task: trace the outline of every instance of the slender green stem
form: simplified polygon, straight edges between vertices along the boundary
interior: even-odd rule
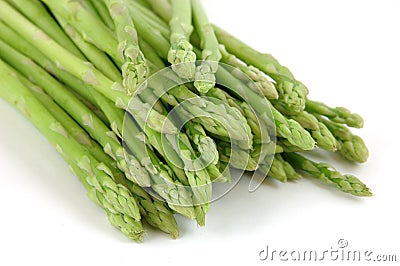
[[[274,58],[270,54],[260,53],[230,34],[215,25],[214,30],[220,43],[224,45],[228,51],[236,56],[248,64],[256,67],[268,75],[275,80],[277,84],[276,87],[280,98],[287,104],[288,108],[297,111],[304,110],[306,98],[308,94],[308,90],[301,82],[297,81],[289,70],[289,69],[283,66]]]
[[[12,65],[27,77],[30,77],[36,83],[39,85],[50,95],[95,139],[101,144],[105,152],[118,163],[118,165],[127,175],[129,177],[140,184],[148,186],[148,177],[142,175],[138,178],[131,176],[129,169],[129,164],[138,164],[134,158],[130,158],[127,166],[126,164],[124,151],[119,141],[113,132],[89,109],[82,103],[76,99],[76,97],[49,74],[44,70],[38,66],[29,58],[22,55],[1,41],[0,42],[1,51],[0,56]],[[29,67],[25,66],[29,63]]]
[[[195,28],[200,38],[200,47],[202,50],[202,60],[204,60],[196,69],[194,85],[200,93],[206,93],[215,86],[215,74],[218,68],[218,63],[221,59],[222,56],[219,49],[219,44],[214,32],[212,25],[211,25],[200,1],[201,0],[191,0],[192,6],[193,17]]]
[[[323,103],[307,100],[306,104],[306,108],[309,112],[318,114],[324,116],[328,118],[332,121],[337,123],[344,124],[348,125],[349,127],[362,128],[364,124],[364,122],[361,116],[357,114],[352,113],[347,109],[343,107],[338,107],[334,108],[330,107]]]
[[[115,28],[115,26],[107,8],[103,3],[102,1],[98,0],[86,0],[90,2],[96,11],[98,15],[106,26],[112,30],[116,29]]]
[[[84,8],[79,1],[62,0],[58,1],[46,0],[42,0],[49,8],[54,13],[56,13],[61,16],[78,31],[84,37],[86,41],[91,42],[114,59],[118,64],[122,65],[123,61],[119,57],[117,49],[118,43],[112,32],[94,15]]]
[[[186,79],[190,79],[194,78],[195,72],[195,66],[196,56],[193,51],[193,47],[190,42],[190,36],[193,30],[192,21],[192,17],[191,0],[171,0],[172,13],[172,17],[169,23],[171,28],[170,45],[170,49],[168,53],[168,60],[172,65],[173,70],[181,77]]]
[[[0,2],[0,13],[2,17],[7,23],[12,24],[15,31],[16,31],[38,49],[42,52],[47,54],[60,67],[64,70],[79,78],[111,100],[115,103],[117,107],[124,109],[128,109],[128,102],[130,102],[129,110],[141,124],[146,122],[149,126],[158,131],[166,133],[176,133],[176,128],[170,122],[170,121],[160,114],[152,110],[150,106],[143,103],[136,97],[131,99],[125,95],[122,85],[117,82],[113,82],[96,69],[87,65],[85,62],[76,57],[59,45],[42,31],[36,27],[17,12],[5,2]]]
[[[65,32],[82,52],[91,63],[105,75],[110,79],[118,82],[122,81],[120,72],[113,62],[109,58],[106,54],[91,43],[85,41],[81,34],[71,25],[62,17],[57,14],[54,14],[57,20],[64,30]]]
[[[120,55],[120,59],[124,62],[122,66],[123,85],[126,90],[127,95],[133,95],[140,85],[144,85],[149,71],[144,56],[139,47],[137,32],[134,24],[129,12],[129,9],[125,0],[103,0],[107,7],[113,20],[115,25],[118,43],[118,54]]]
[[[282,157],[287,160],[296,168],[305,172],[327,184],[336,186],[336,187],[344,192],[349,193],[355,196],[372,196],[372,193],[368,187],[356,177],[351,175],[343,175],[337,171],[331,166],[325,163],[316,163],[296,153],[284,153]]]
[[[28,0],[30,1],[22,0],[6,0],[11,3],[15,7],[25,16],[31,21],[43,30],[43,31],[60,44],[61,44],[72,53],[82,59],[85,59],[85,57],[79,49],[75,45],[67,35],[60,27],[51,15],[39,0]]]
[[[107,166],[99,162],[76,141],[70,137],[67,130],[48,111],[17,78],[17,74],[10,69],[4,62],[0,60],[0,75],[2,82],[0,89],[0,96],[12,105],[18,110],[37,127],[40,132],[54,145],[59,153],[73,161],[86,175],[86,181],[90,186],[92,192],[99,204],[108,212],[116,214],[125,215],[131,219],[131,225],[137,229],[129,236],[135,239],[139,239],[142,233],[140,221],[140,215],[138,207],[130,192],[122,185],[116,184]]]
[[[172,9],[169,0],[146,0],[146,2],[150,4],[150,6],[154,12],[160,16],[164,21],[170,21],[171,17],[170,14],[172,14]]]

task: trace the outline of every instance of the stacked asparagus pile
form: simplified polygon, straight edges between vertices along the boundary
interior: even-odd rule
[[[363,118],[341,107],[334,108],[307,98],[308,89],[271,55],[258,52],[225,31],[210,23],[199,0],[0,0],[0,96],[12,105],[34,124],[55,147],[87,190],[89,198],[103,208],[111,224],[133,240],[142,240],[144,221],[176,238],[178,230],[174,215],[179,214],[194,220],[202,227],[212,196],[212,182],[230,182],[229,166],[251,172],[258,172],[282,182],[299,180],[303,174],[357,196],[372,196],[370,190],[356,177],[339,173],[329,164],[312,162],[301,152],[319,149],[340,153],[345,159],[355,162],[366,162],[368,151],[362,139],[352,133],[349,127],[362,128]],[[173,69],[167,73],[152,75],[169,66]],[[170,116],[170,111],[178,109],[177,116]]]

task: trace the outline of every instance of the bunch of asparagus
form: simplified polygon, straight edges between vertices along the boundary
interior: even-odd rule
[[[372,196],[370,190],[356,177],[339,173],[329,164],[312,162],[301,152],[322,149],[338,153],[350,162],[366,162],[369,152],[362,139],[352,133],[349,127],[362,128],[364,119],[342,107],[333,108],[307,98],[308,89],[271,55],[258,52],[222,29],[210,23],[199,0],[0,0],[0,96],[12,105],[34,124],[55,147],[87,190],[89,198],[103,208],[111,224],[133,240],[140,241],[143,235],[143,221],[177,238],[178,230],[174,215],[179,214],[196,221],[200,226],[204,225],[212,194],[212,182],[230,182],[230,167],[252,172],[257,171],[282,182],[299,180],[302,175],[316,178],[345,192],[358,196]],[[169,66],[173,69],[166,75],[152,75]],[[178,117],[169,116],[170,111],[179,107]],[[275,148],[265,153],[264,145]],[[263,135],[262,125],[267,127],[267,136]]]

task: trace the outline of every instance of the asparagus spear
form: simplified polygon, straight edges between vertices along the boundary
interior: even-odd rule
[[[138,9],[132,7],[128,10],[130,10],[131,15],[137,29],[139,36],[140,34],[139,43],[141,39],[146,41],[151,44],[160,56],[164,58],[168,58],[168,55],[170,47],[170,42],[166,38],[165,34],[165,30],[168,31],[167,26],[158,25],[161,27],[154,27],[154,20],[142,14]],[[168,36],[171,34],[167,34]]]
[[[274,106],[287,117],[296,121],[302,126],[309,131],[312,136],[316,142],[317,146],[323,149],[330,151],[336,151],[338,146],[337,142],[335,138],[326,125],[318,121],[318,119],[312,114],[306,111],[295,112],[288,110],[279,100],[274,102]]]
[[[172,9],[169,0],[146,0],[146,2],[150,4],[151,7],[157,15],[158,14],[164,21],[168,21],[171,19],[170,14],[172,14]]]
[[[148,68],[143,54],[140,49],[138,42],[138,38],[135,26],[129,13],[126,1],[124,0],[103,0],[108,8],[115,25],[118,42],[118,53],[120,56],[120,60],[124,62],[122,66],[123,85],[126,90],[127,95],[133,95],[140,85],[146,86],[144,85],[148,75]]]
[[[97,105],[105,114],[108,120],[106,121],[117,136],[121,137],[122,121],[119,121],[120,116],[115,113],[124,111],[115,108],[114,104],[101,94],[94,90],[83,81],[60,69],[42,53],[0,21],[0,38],[10,46],[30,57],[43,68],[47,70],[50,73],[57,77],[75,91],[78,95],[82,96],[93,104]],[[18,42],[13,41],[18,39]]]
[[[128,111],[134,115],[136,119],[142,122],[146,121],[149,126],[157,131],[165,133],[175,133],[176,129],[168,119],[151,109],[151,107],[143,103],[137,98],[130,99],[125,95],[121,83],[111,81],[96,69],[89,66],[83,61],[73,55],[59,45],[42,31],[36,27],[22,16],[6,3],[2,1],[0,3],[0,13],[2,17],[7,23],[12,24],[15,31],[16,31],[39,50],[49,55],[54,62],[64,70],[79,78],[107,97],[115,103],[117,107],[126,109],[129,101],[131,103]]]
[[[355,196],[372,196],[372,193],[368,187],[357,178],[351,175],[343,175],[337,171],[331,166],[325,163],[316,163],[302,156],[297,153],[284,153],[283,158],[285,159],[296,168],[305,172],[327,184],[336,186],[336,187],[344,192],[349,193]]]
[[[188,121],[185,126],[187,135],[192,141],[196,146],[198,150],[200,158],[206,166],[211,165],[209,164],[216,165],[218,161],[218,153],[216,145],[213,139],[208,136],[207,135],[203,127],[198,123],[192,121]]]
[[[153,198],[144,190],[139,186],[133,183],[127,186],[132,192],[135,198],[138,203],[140,212],[142,216],[146,221],[150,225],[163,231],[171,235],[172,238],[176,239],[179,233],[176,221],[171,211],[165,203],[155,198]]]
[[[307,100],[306,103],[306,110],[312,113],[315,113],[324,116],[328,118],[332,121],[337,123],[344,124],[348,125],[349,127],[362,128],[364,124],[364,122],[361,116],[357,114],[352,113],[347,109],[343,107],[338,107],[334,108],[330,107],[323,103]]]
[[[131,13],[131,14],[135,14],[136,17],[139,17],[142,22],[143,23],[147,24],[159,31],[164,38],[169,38],[171,34],[171,32],[168,23],[167,23],[153,13],[152,11],[138,3],[137,4],[137,0],[135,1],[130,1],[128,6]]]
[[[216,175],[215,178],[219,178],[223,175],[218,170],[210,166],[205,169],[202,158],[198,158],[195,151],[192,147],[188,137],[182,133],[178,134],[176,142],[171,136],[163,136],[150,129],[145,129],[148,135],[153,137],[148,139],[148,142],[153,145],[166,161],[180,181],[193,193],[193,203],[189,207],[193,206],[197,223],[202,226],[205,224],[205,214],[208,210],[211,197],[211,172]],[[163,114],[167,112],[164,106],[160,103],[160,107]],[[209,158],[216,156],[211,154],[205,154],[204,157]],[[207,148],[204,152],[212,152],[212,149]],[[127,131],[135,131],[135,129],[131,129]],[[145,94],[149,94],[147,90]],[[188,205],[184,205],[183,209]],[[193,124],[191,121],[189,124]]]
[[[275,179],[281,182],[286,183],[287,181],[291,181],[300,179],[301,177],[293,168],[288,162],[284,160],[281,154],[275,154],[275,155],[269,168],[269,164],[261,164],[259,170],[270,177]]]
[[[147,169],[152,179],[151,186],[161,197],[165,199],[168,204],[172,209],[185,216],[191,219],[195,217],[193,206],[195,206],[191,198],[191,192],[185,187],[187,184],[187,178],[184,173],[179,180],[176,180],[172,170],[157,157],[156,153],[147,144],[152,144],[168,163],[170,159],[171,151],[165,154],[165,150],[171,145],[168,143],[162,143],[160,134],[146,127],[147,134],[149,138],[142,132],[138,128],[127,116],[124,121],[124,143],[136,157],[140,159],[141,164]],[[169,164],[172,166],[176,169],[174,164]],[[172,158],[175,162],[177,158]],[[184,181],[183,184],[179,181]]]
[[[182,82],[170,71],[164,70],[153,76],[149,79],[148,83],[154,94],[168,104],[174,106],[178,106],[176,112],[182,116],[181,118],[188,120],[194,119],[194,121],[200,124],[209,132],[216,136],[224,138],[231,138],[244,148],[250,148],[252,143],[250,129],[244,117],[238,111],[221,101],[215,101],[215,99],[208,97],[201,97],[190,91],[185,85],[178,85]],[[143,46],[143,50],[147,58],[151,62],[152,72],[156,72],[166,66],[150,46]]]
[[[141,152],[142,143],[139,141],[143,141],[146,137],[138,131],[131,121],[125,120],[124,126],[122,128],[122,122],[124,119],[124,113],[119,110],[114,110],[114,119],[118,122],[116,126],[118,132],[121,132],[121,137],[124,137],[124,143],[131,148],[131,153],[125,153],[126,156],[132,154],[140,159],[140,164],[146,168],[152,178],[151,187],[163,198],[167,201],[174,210],[190,218],[194,218],[194,211],[192,207],[193,205],[189,195],[182,189],[183,185],[176,181],[172,181],[172,173],[168,166],[164,165],[153,152],[151,149],[147,149],[147,152]],[[100,95],[101,104],[100,102],[101,108],[108,105],[109,101]],[[137,170],[131,168],[131,172],[135,173]],[[151,160],[149,157],[150,153]]]
[[[172,68],[181,78],[190,79],[194,78],[195,72],[195,66],[196,56],[194,52],[191,43],[189,42],[191,34],[193,30],[192,21],[192,13],[190,0],[171,0],[172,14],[171,20],[169,22],[171,30],[170,43],[170,49],[168,53],[168,61],[172,64]]]
[[[241,41],[220,28],[214,25],[214,30],[220,43],[224,45],[228,51],[236,56],[248,64],[256,67],[271,77],[277,83],[276,88],[279,94],[279,96],[287,105],[289,109],[299,111],[304,110],[305,106],[306,97],[308,94],[308,90],[301,82],[297,81],[289,70],[289,69],[283,66],[274,58],[270,54],[261,53],[255,50]]]
[[[40,101],[42,105],[46,107],[46,108],[54,117],[56,119],[62,123],[62,125],[68,132],[77,142],[83,146],[99,161],[104,163],[110,167],[115,167],[115,162],[109,155],[105,154],[101,147],[97,142],[93,141],[86,131],[79,126],[63,109],[54,102],[52,98],[45,93],[45,91],[38,86],[34,84],[22,75],[18,73],[18,79],[25,87],[29,88],[34,95],[36,99]]]
[[[315,142],[312,138],[310,134],[303,129],[296,121],[292,120],[288,120],[278,112],[272,107],[272,112],[275,117],[275,122],[278,130],[278,134],[287,137],[293,144],[297,145],[302,148],[308,150],[314,148]],[[217,72],[217,79],[219,76],[220,82],[227,84],[230,89],[234,88],[235,92],[244,95],[248,96],[252,101],[251,106],[256,109],[257,114],[263,117],[267,125],[270,125],[271,121],[269,117],[270,115],[266,114],[267,109],[262,107],[262,106],[266,104],[260,104],[260,98],[258,94],[256,97],[256,93],[249,92],[248,88],[237,84],[242,84],[236,78],[226,71],[220,68]],[[152,45],[157,46],[157,42],[153,42]]]
[[[142,225],[134,220],[130,217],[126,215],[119,213],[115,213],[109,210],[103,206],[100,202],[104,199],[104,195],[92,189],[91,185],[87,183],[86,179],[87,175],[81,168],[72,161],[65,157],[66,162],[69,164],[70,170],[78,178],[88,191],[88,197],[95,203],[104,209],[110,223],[119,230],[125,235],[129,238],[136,241],[141,241],[143,236],[143,232]]]
[[[105,154],[99,145],[91,139],[85,131],[63,110],[39,87],[36,86],[26,79],[19,75],[18,77],[22,83],[32,91],[35,96],[57,120],[61,122],[63,127],[68,130],[68,131],[75,140],[83,146],[100,162],[104,163],[111,170],[116,182],[123,185],[129,189],[137,202],[141,215],[150,225],[170,234],[175,239],[178,235],[178,231],[176,222],[171,211],[166,207],[164,203],[156,199],[151,198],[141,187],[125,179],[125,176],[116,167],[112,158]],[[147,174],[146,170],[140,168],[135,171],[131,171],[131,173],[136,175]],[[80,174],[83,179],[85,176],[79,168],[74,167],[75,174]]]
[[[222,62],[231,66],[237,69],[237,71],[231,73],[237,78],[247,83],[248,87],[254,90],[259,91],[268,99],[272,100],[278,98],[279,96],[274,84],[268,79],[266,75],[262,73],[259,69],[251,65],[248,65],[241,61],[235,56],[227,52],[225,46],[220,45],[220,49],[222,56]]]
[[[277,135],[285,138],[294,145],[306,150],[310,150],[314,148],[315,142],[309,133],[295,121],[291,119],[288,119],[282,115],[279,111],[274,108],[270,102],[259,94],[257,94],[231,75],[224,67],[220,67],[216,75],[219,82],[226,85],[226,87],[238,94],[249,104],[264,123],[271,128],[271,123],[274,123],[276,127]],[[271,118],[271,113],[274,118]]]
[[[81,34],[61,16],[57,14],[53,14],[58,22],[64,30],[65,32],[82,52],[91,63],[106,76],[110,79],[116,81],[121,81],[121,73],[115,65],[104,52],[100,50],[95,46],[91,43],[85,41]]]
[[[81,59],[85,59],[85,57],[82,53],[74,44],[66,34],[54,20],[50,14],[39,0],[32,0],[28,1],[24,0],[6,0],[10,3],[20,12],[34,23],[56,41],[61,44],[72,53],[77,56]]]
[[[134,167],[138,164],[135,158],[130,158],[129,162],[126,162],[123,149],[117,138],[101,120],[82,103],[76,99],[74,95],[66,89],[56,80],[49,74],[34,63],[33,61],[14,50],[0,40],[0,45],[1,49],[0,53],[0,57],[4,59],[26,76],[29,77],[42,87],[49,94],[68,112],[72,115],[77,122],[90,133],[90,135],[100,143],[107,154],[115,160],[117,161],[118,165],[127,175],[132,180],[144,186],[148,186],[149,181],[148,177],[141,175],[142,179],[138,180],[131,176],[129,169],[129,167]],[[25,66],[29,63],[29,67]]]
[[[116,183],[107,166],[99,162],[69,135],[67,131],[47,110],[17,78],[17,74],[10,69],[1,59],[0,61],[0,76],[2,81],[2,85],[0,89],[0,96],[16,108],[28,119],[33,123],[57,150],[60,154],[69,158],[85,173],[87,182],[94,195],[100,204],[104,207],[106,211],[114,214],[125,215],[129,218],[131,226],[136,229],[134,232],[129,232],[128,236],[134,239],[139,239],[142,233],[140,221],[140,215],[138,207],[130,192],[123,186]]]
[[[215,87],[210,90],[207,94],[207,96],[215,98],[227,103],[231,107],[236,109],[245,117],[253,135],[253,143],[267,143],[271,140],[268,134],[268,129],[265,127],[266,125],[260,121],[255,114],[252,108],[245,102],[243,102],[235,98],[225,91],[219,88]]]
[[[200,0],[191,0],[192,4],[193,19],[195,28],[201,40],[200,47],[202,50],[202,61],[200,65],[196,68],[194,85],[200,93],[206,93],[215,86],[215,73],[218,67],[218,63],[221,59],[221,54],[219,50],[219,44],[217,39],[214,33],[213,28],[209,21],[201,3]]]
[[[218,141],[217,144],[217,149],[218,147],[220,161],[229,165],[237,169],[248,171],[253,171],[257,170],[259,166],[257,158],[252,158],[250,150],[244,150],[238,147],[226,142],[222,141]]]
[[[338,144],[338,150],[341,155],[345,158],[350,161],[362,163],[366,162],[369,156],[369,152],[367,147],[365,143],[362,138],[358,136],[353,134],[350,129],[345,126],[341,124],[336,123],[326,119],[318,115],[316,116],[327,128],[333,135],[336,139]]]
[[[62,17],[79,31],[86,41],[91,42],[114,59],[121,66],[123,62],[118,54],[118,50],[116,48],[118,45],[117,41],[112,32],[92,14],[82,6],[82,4],[78,1],[60,0],[62,1],[42,0],[52,12],[57,14]]]
[[[109,29],[114,30],[115,30],[115,25],[113,20],[106,6],[103,2],[104,1],[94,0],[87,0],[85,1],[90,2],[96,12],[98,16],[101,20]]]

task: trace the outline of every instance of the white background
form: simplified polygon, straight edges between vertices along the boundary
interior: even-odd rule
[[[198,228],[193,222],[177,217],[180,228],[180,238],[174,241],[164,234],[149,228],[143,244],[132,243],[110,225],[101,210],[86,198],[85,191],[75,177],[70,174],[66,165],[44,138],[21,116],[3,101],[0,101],[0,160],[1,164],[0,193],[1,208],[0,221],[0,265],[157,265],[209,265],[213,263],[272,264],[258,259],[258,253],[268,245],[270,249],[305,250],[322,250],[336,248],[338,239],[346,239],[351,250],[370,250],[384,254],[396,254],[400,261],[399,209],[400,171],[399,155],[400,151],[399,102],[397,94],[400,89],[399,75],[400,49],[399,33],[400,19],[400,3],[394,0],[374,1],[274,1],[248,0],[244,1],[208,0],[203,1],[211,20],[260,50],[270,53],[291,69],[295,76],[310,88],[310,98],[324,101],[329,104],[345,106],[363,115],[366,121],[365,129],[355,131],[364,138],[370,149],[370,160],[365,165],[353,165],[333,156],[325,158],[343,172],[355,174],[368,184],[376,195],[372,198],[362,199],[353,198],[309,179],[286,185],[270,181],[252,194],[247,192],[248,179],[244,178],[236,189],[212,205],[204,228]],[[281,265],[291,265],[289,262],[277,262]]]

